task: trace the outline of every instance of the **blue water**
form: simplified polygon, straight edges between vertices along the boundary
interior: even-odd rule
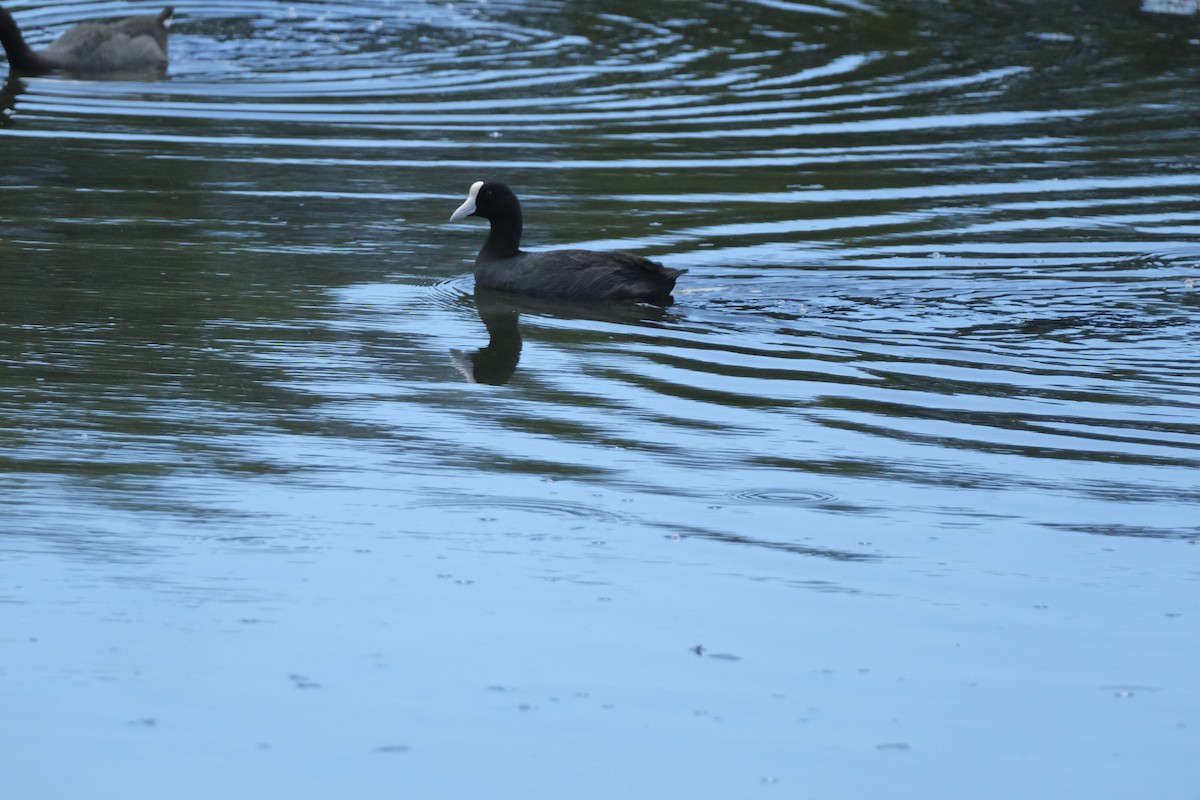
[[[425,2],[276,3],[177,5],[168,80],[11,79],[3,92],[0,270],[0,794],[15,798],[410,797],[1197,798],[1200,445],[1198,135],[1200,19],[1160,3],[1099,2],[1086,14],[1057,4],[892,2]],[[475,296],[469,266],[486,233],[480,221],[446,222],[475,179],[505,180],[523,198],[527,247],[624,248],[687,270],[670,309],[583,306]],[[153,3],[7,5],[38,47],[76,21],[158,9]]]

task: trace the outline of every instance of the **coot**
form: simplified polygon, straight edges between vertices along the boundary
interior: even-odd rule
[[[21,74],[38,75],[56,71],[64,71],[79,74],[95,74],[152,69],[164,70],[167,65],[168,30],[174,10],[169,7],[156,15],[135,16],[111,22],[84,22],[70,29],[44,49],[35,51],[26,43],[18,25],[8,11],[0,6],[0,40],[8,56],[10,70]]]
[[[556,250],[533,253],[521,251],[519,247],[523,224],[520,204],[515,194],[504,183],[477,181],[470,187],[467,199],[450,217],[451,222],[470,216],[484,217],[490,221],[490,233],[476,259],[474,272],[477,285],[488,289],[539,297],[596,300],[634,300],[666,305],[672,302],[671,293],[677,278],[687,270],[666,268],[661,264],[630,253],[581,250]]]

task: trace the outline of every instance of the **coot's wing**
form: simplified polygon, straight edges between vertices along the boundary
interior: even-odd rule
[[[668,269],[657,263],[629,253],[579,250],[556,250],[533,253],[522,253],[513,258],[477,263],[476,279],[487,288],[519,293],[533,296],[604,300],[644,300],[654,302],[667,302],[675,281],[681,271]]]

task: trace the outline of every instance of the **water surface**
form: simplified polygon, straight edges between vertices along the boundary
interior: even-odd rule
[[[4,89],[0,325],[0,741],[9,757],[0,784],[10,797],[753,797],[1194,797],[1200,706],[1193,666],[1197,660],[1200,277],[1198,140],[1200,21],[1180,5],[884,2],[363,2],[178,4],[167,81],[9,80]],[[485,226],[445,222],[477,179],[505,180],[524,200],[527,247],[624,248],[688,270],[669,309],[594,307],[475,295],[469,269]],[[11,8],[35,47],[74,23],[158,7],[86,1]]]

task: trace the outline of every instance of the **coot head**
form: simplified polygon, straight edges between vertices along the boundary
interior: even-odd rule
[[[517,197],[507,185],[497,182],[477,181],[470,186],[467,199],[450,217],[451,223],[469,216],[477,216],[487,219],[490,225],[490,233],[481,251],[480,258],[486,260],[509,259],[520,254],[520,243],[523,230],[523,221],[521,207]]]
[[[520,215],[520,203],[516,196],[507,185],[499,182],[476,181],[470,187],[466,201],[452,214],[450,221],[454,222],[468,216],[479,216],[490,220]]]

